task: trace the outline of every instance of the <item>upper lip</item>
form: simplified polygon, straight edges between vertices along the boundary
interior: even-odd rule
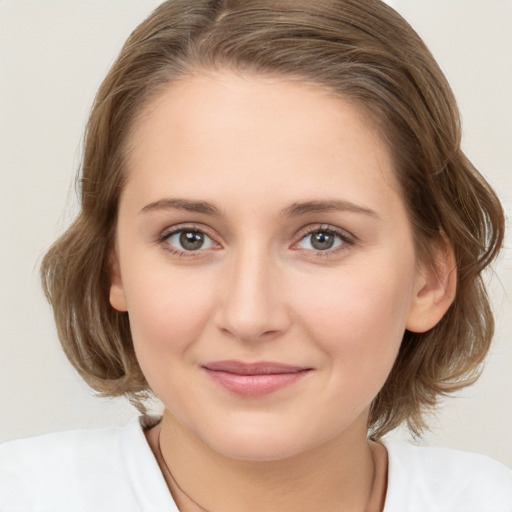
[[[260,361],[262,362],[251,362],[251,363],[234,360],[227,360],[223,361],[219,361],[209,362],[202,365],[207,370],[231,373],[241,375],[259,375],[272,374],[295,373],[302,371],[310,370],[311,368],[303,366],[290,365],[276,362]]]

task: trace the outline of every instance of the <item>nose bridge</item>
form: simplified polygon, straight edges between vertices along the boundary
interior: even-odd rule
[[[233,254],[229,264],[226,283],[220,283],[224,288],[221,295],[222,299],[219,304],[218,325],[222,330],[243,341],[252,341],[264,336],[274,335],[286,329],[288,322],[284,300],[284,295],[279,286],[279,268],[270,250],[253,241],[242,246]]]

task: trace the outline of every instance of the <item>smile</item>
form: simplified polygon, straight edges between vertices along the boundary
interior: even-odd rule
[[[313,369],[306,367],[294,366],[271,362],[245,363],[238,361],[218,361],[205,364],[202,367],[210,378],[219,385],[231,392],[240,395],[251,397],[257,397],[269,394],[277,391],[296,383],[309,373]]]

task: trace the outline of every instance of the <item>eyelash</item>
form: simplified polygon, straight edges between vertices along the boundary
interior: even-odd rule
[[[356,243],[356,238],[340,228],[328,225],[321,225],[309,229],[302,233],[299,241],[295,245],[311,235],[317,233],[322,233],[338,237],[342,243],[337,248],[320,251],[313,250],[313,254],[317,257],[323,257],[321,258],[336,256],[340,251],[345,251]]]
[[[356,243],[356,238],[345,231],[339,228],[329,225],[321,225],[309,229],[302,233],[299,240],[293,245],[296,245],[309,236],[316,233],[322,233],[338,237],[342,242],[337,248],[320,251],[303,249],[306,251],[311,252],[314,256],[323,258],[335,256],[338,252],[345,251]],[[158,243],[167,251],[176,256],[188,258],[200,257],[199,253],[205,251],[200,249],[191,251],[179,250],[170,245],[168,241],[170,237],[179,233],[188,232],[203,234],[211,240],[213,245],[219,246],[204,228],[194,225],[179,225],[163,232],[158,239]]]
[[[180,257],[189,258],[200,257],[198,253],[202,252],[201,250],[191,251],[181,251],[175,248],[168,243],[170,237],[176,234],[186,232],[199,233],[207,236],[211,240],[213,244],[218,246],[211,236],[201,227],[194,225],[179,225],[167,230],[163,231],[158,240],[164,249],[172,254]]]

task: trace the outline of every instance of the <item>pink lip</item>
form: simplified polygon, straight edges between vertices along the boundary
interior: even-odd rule
[[[301,379],[310,372],[311,368],[299,366],[295,366],[272,362],[243,363],[245,362],[231,361],[219,361],[206,363],[203,368],[212,380],[226,389],[236,394],[240,395],[256,397],[272,393],[288,386],[296,382]]]

